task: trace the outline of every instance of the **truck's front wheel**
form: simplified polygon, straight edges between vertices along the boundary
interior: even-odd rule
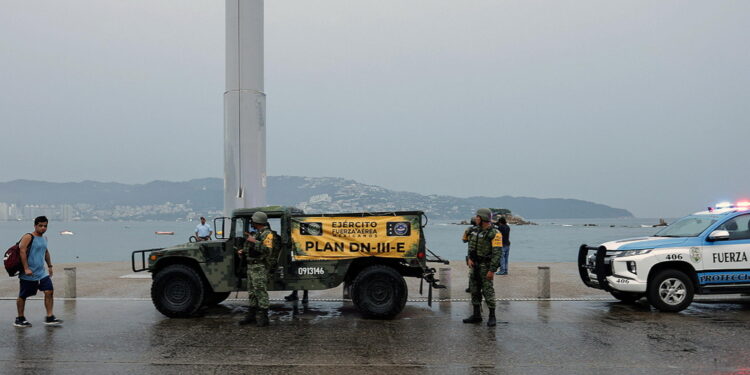
[[[354,303],[364,316],[371,318],[386,319],[390,319],[394,317],[403,310],[407,299],[408,291],[404,278],[394,269],[390,267],[381,265],[376,265],[365,268],[361,271],[354,280],[352,287],[352,299]]]
[[[668,312],[678,312],[688,307],[692,302],[694,295],[694,289],[692,281],[685,273],[678,270],[662,270],[649,282],[647,296],[650,304],[661,311]]]
[[[154,276],[151,292],[152,301],[158,311],[169,317],[176,318],[188,317],[196,313],[201,306],[205,295],[205,288],[199,274],[192,268],[186,265],[178,264],[168,266]]]

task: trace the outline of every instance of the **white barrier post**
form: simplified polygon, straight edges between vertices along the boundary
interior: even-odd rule
[[[443,267],[438,269],[438,274],[439,284],[446,287],[442,289],[438,289],[438,297],[441,300],[451,300],[451,268],[447,267]]]
[[[538,266],[537,291],[538,289],[537,298],[550,298],[550,268],[546,266]]]
[[[69,268],[64,268],[65,273],[66,277],[65,298],[76,298],[76,267],[71,267]]]

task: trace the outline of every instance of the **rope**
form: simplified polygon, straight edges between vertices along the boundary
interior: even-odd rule
[[[613,301],[617,299],[609,297],[590,297],[568,298],[539,298],[517,297],[515,298],[495,298],[495,301]],[[60,298],[56,297],[55,300],[68,301],[151,301],[151,298],[137,298],[115,297],[89,297],[67,298]],[[335,298],[309,298],[308,302],[351,302],[351,299]],[[471,302],[471,298],[460,298],[442,299],[434,298],[432,302]],[[415,299],[408,299],[407,302],[418,303],[427,303],[427,298],[419,298]],[[235,302],[246,302],[247,298],[229,298],[224,301]],[[274,302],[289,302],[282,298],[268,299]],[[16,297],[0,297],[0,300],[16,300]],[[43,300],[43,297],[31,297],[27,300]]]

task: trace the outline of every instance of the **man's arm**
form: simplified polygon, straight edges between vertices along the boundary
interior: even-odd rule
[[[33,274],[29,267],[28,262],[28,255],[29,245],[33,237],[33,235],[28,236],[23,236],[19,244],[21,261],[24,272],[25,275],[30,276]]]
[[[47,265],[48,269],[49,276],[53,276],[53,272],[50,254],[48,248],[45,252],[45,261]]]
[[[261,240],[256,243],[256,250],[260,253],[262,257],[267,257],[272,253],[274,234],[269,231]]]

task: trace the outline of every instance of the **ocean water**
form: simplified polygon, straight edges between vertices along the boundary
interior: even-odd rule
[[[65,263],[111,261],[130,261],[132,250],[164,247],[186,242],[195,229],[196,222],[150,221],[142,222],[58,222],[52,221],[48,229],[47,236],[53,263]],[[578,247],[583,243],[594,245],[610,240],[651,235],[660,228],[644,228],[640,226],[658,223],[658,219],[628,218],[624,219],[578,219],[540,220],[536,226],[511,226],[511,243],[510,261],[535,262],[576,262]],[[454,260],[463,260],[466,253],[466,245],[460,240],[466,225],[455,225],[448,221],[430,220],[425,230],[428,248],[445,259]],[[5,249],[17,241],[23,234],[33,230],[32,222],[0,221],[0,245]],[[174,235],[155,235],[156,231],[174,232]],[[60,235],[63,230],[73,231],[75,235]],[[584,224],[596,224],[596,226],[584,226]]]

